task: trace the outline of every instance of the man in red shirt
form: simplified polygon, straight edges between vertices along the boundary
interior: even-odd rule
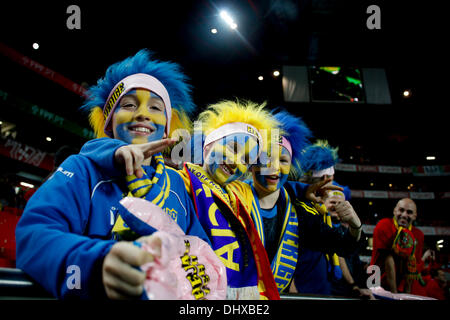
[[[412,225],[417,217],[417,207],[413,200],[405,198],[399,201],[393,211],[393,218],[385,218],[379,221],[374,230],[373,239],[373,247],[371,265],[378,265],[381,270],[381,286],[393,293],[404,292],[419,295],[426,295],[426,291],[420,273],[423,267],[422,255],[424,240],[424,235],[422,231]]]

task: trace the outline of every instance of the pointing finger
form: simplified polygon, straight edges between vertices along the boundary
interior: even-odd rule
[[[160,152],[170,145],[171,145],[177,141],[178,140],[174,139],[168,138],[170,139],[164,139],[147,143],[139,145],[139,147],[142,151],[144,154],[144,158],[146,159],[155,154]]]

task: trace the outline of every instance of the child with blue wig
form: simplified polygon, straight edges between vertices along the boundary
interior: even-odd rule
[[[348,201],[340,201],[333,209],[338,217],[351,227],[347,230],[334,228],[330,210],[322,203],[327,194],[321,195],[321,201],[312,201],[298,200],[293,204],[298,214],[302,218],[299,224],[302,247],[299,252],[299,256],[291,287],[291,292],[330,295],[332,291],[332,283],[342,280],[341,257],[353,254],[359,246],[351,238],[361,241],[361,222],[353,208]],[[306,147],[302,152],[301,170],[300,181],[310,184],[316,183],[320,181],[341,187],[342,194],[349,194],[349,189],[334,182],[334,167],[338,161],[337,148],[330,147],[327,141],[318,140],[317,142]],[[321,230],[320,233],[313,230]]]
[[[309,147],[312,133],[301,119],[283,110],[275,113],[274,117],[280,124],[281,136],[276,143],[275,154],[264,157],[269,160],[265,163],[261,161],[252,168],[252,179],[249,184],[254,196],[251,206],[251,214],[259,235],[265,247],[279,293],[295,292],[295,281],[299,274],[296,270],[305,266],[312,266],[304,259],[306,251],[320,247],[320,254],[325,257],[325,253],[333,250],[337,247],[343,247],[342,252],[353,249],[358,239],[358,235],[340,234],[326,225],[318,215],[311,215],[312,210],[317,210],[312,206],[305,209],[297,205],[301,200],[303,204],[311,203],[315,200],[311,195],[307,196],[301,191],[306,187],[301,183],[293,180],[302,175],[302,165],[305,161],[304,156],[304,149]],[[320,187],[320,191],[329,190],[336,191],[342,189],[337,186],[327,185],[328,179],[311,185],[316,188]],[[357,217],[345,217],[357,220]]]
[[[23,270],[57,298],[110,298],[117,299],[141,297],[146,276],[138,267],[154,260],[154,256],[135,245],[132,241],[149,234],[150,230],[130,230],[125,217],[128,211],[118,202],[125,197],[139,197],[151,202],[160,208],[174,220],[187,235],[197,236],[210,243],[196,216],[192,202],[178,173],[165,165],[161,151],[175,142],[170,138],[172,131],[185,127],[189,114],[196,108],[190,96],[191,89],[178,64],[155,60],[150,51],[142,50],[135,55],[110,66],[107,70],[105,76],[89,89],[89,97],[82,109],[89,112],[90,122],[98,138],[90,141],[84,145],[80,154],[70,156],[61,165],[52,177],[41,186],[29,201],[16,230],[17,254],[17,267]],[[144,156],[142,165],[124,169],[116,164],[127,164],[135,158]],[[92,160],[83,154],[94,150]]]

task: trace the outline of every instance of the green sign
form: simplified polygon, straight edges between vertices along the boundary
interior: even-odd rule
[[[55,114],[36,105],[30,103],[22,99],[17,97],[13,97],[8,93],[4,91],[0,90],[0,101],[5,101],[8,103],[17,105],[21,111],[28,113],[45,120],[60,128],[64,129],[72,133],[82,137],[86,139],[92,139],[96,137],[93,131],[89,129],[82,127],[75,123]]]

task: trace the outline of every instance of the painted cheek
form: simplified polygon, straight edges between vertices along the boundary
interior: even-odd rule
[[[284,174],[282,173],[280,177],[280,179],[277,186],[277,189],[281,188],[286,182],[288,179],[288,174]]]
[[[231,182],[236,180],[243,176],[248,170],[248,165],[238,164],[233,175],[229,176],[227,180],[226,179],[226,183],[231,183]]]
[[[129,112],[118,109],[115,113],[114,118],[115,116],[115,129],[116,133],[115,134],[115,138],[123,141],[128,143],[132,143],[133,138],[130,134],[128,130],[128,126],[131,121],[132,121],[133,117],[133,116],[132,112]]]
[[[256,181],[255,182],[254,180],[255,184],[259,185],[259,187],[267,191],[270,191],[270,187],[265,178],[265,175],[261,174],[261,171],[257,169],[257,171],[255,171],[255,175],[254,177]]]
[[[221,169],[219,166],[221,162],[218,158],[222,159],[222,154],[220,146],[215,145],[211,151],[206,163],[207,171],[210,175],[213,180],[221,185],[224,184],[228,177],[226,175]]]

